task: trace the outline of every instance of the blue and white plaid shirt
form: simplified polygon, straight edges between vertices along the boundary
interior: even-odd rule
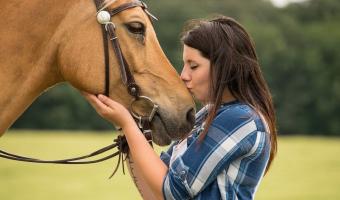
[[[223,105],[219,110],[215,118],[208,131],[208,133],[202,142],[198,141],[199,134],[203,129],[205,119],[207,115],[207,109],[206,107],[199,111],[196,116],[196,123],[191,136],[181,142],[177,141],[172,144],[167,152],[162,152],[161,158],[169,168],[168,174],[166,176],[163,183],[163,191],[164,199],[169,200],[173,199],[178,200],[195,199],[210,200],[220,199],[225,200],[243,200],[254,199],[254,195],[263,175],[270,156],[270,144],[268,130],[266,124],[262,119],[260,115],[253,110],[250,106],[234,101]]]

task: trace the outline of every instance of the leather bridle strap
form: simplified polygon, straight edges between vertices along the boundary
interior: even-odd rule
[[[109,96],[110,84],[110,68],[109,57],[108,44],[106,31],[104,26],[102,26],[102,35],[103,41],[104,53],[105,77],[105,85],[104,94],[107,96]],[[97,9],[101,6],[102,2],[101,0],[96,0],[94,1]]]
[[[140,95],[140,89],[138,85],[137,85],[131,72],[128,64],[121,50],[120,46],[115,30],[115,25],[110,21],[106,22],[103,22],[101,28],[102,26],[103,41],[104,45],[105,67],[105,90],[104,94],[109,97],[110,83],[110,68],[108,48],[108,38],[111,42],[120,68],[120,73],[123,84],[127,87],[128,93],[132,96],[136,98]],[[128,3],[123,4],[111,10],[103,9],[101,8],[102,4],[102,0],[95,0],[95,2],[98,12],[99,13],[103,11],[107,11],[111,17],[125,10],[130,9],[136,7],[141,7],[148,15],[150,19],[155,17],[151,13],[147,11],[147,5],[141,1],[136,1]]]
[[[136,7],[140,7],[144,9],[146,9],[145,3],[144,5],[142,2],[138,1],[135,2],[132,2],[123,4],[119,6],[112,10],[109,10],[110,15],[113,16],[127,9],[133,8]],[[97,9],[98,10],[99,10],[98,6]]]
[[[123,83],[127,88],[130,95],[136,98],[138,98],[139,95],[140,97],[140,89],[138,85],[136,83],[129,69],[129,66],[124,57],[121,50],[120,45],[117,39],[118,39],[115,32],[115,27],[113,23],[109,23],[105,25],[105,29],[107,30],[108,35],[111,42],[120,67],[121,77]]]
[[[119,152],[116,152],[112,154],[99,159],[92,160],[88,161],[82,161],[82,160],[94,157],[105,152],[106,152],[119,146],[119,143],[116,143],[109,145],[94,152],[87,155],[68,159],[58,160],[42,160],[34,158],[26,157],[13,154],[7,152],[2,150],[0,150],[0,157],[12,160],[28,162],[37,163],[45,163],[64,164],[88,164],[101,162],[111,158],[119,154]]]

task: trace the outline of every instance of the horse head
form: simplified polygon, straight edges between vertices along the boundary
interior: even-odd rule
[[[191,129],[194,122],[194,103],[191,96],[175,70],[163,52],[157,39],[149,14],[141,6],[136,6],[117,13],[109,20],[115,25],[115,33],[120,45],[122,54],[125,58],[131,73],[140,89],[140,94],[148,97],[159,106],[151,124],[153,131],[153,139],[156,144],[163,145],[169,144],[172,139],[179,139],[186,135]],[[80,13],[72,12],[65,16],[60,28],[67,30],[63,32],[58,48],[57,62],[60,74],[63,80],[67,81],[80,91],[85,91],[90,93],[99,94],[105,93],[105,61],[103,39],[101,28],[97,21],[93,3],[93,8],[88,10],[84,10]],[[110,68],[107,78],[110,80],[108,95],[128,108],[130,107],[134,97],[129,94],[126,87],[122,81],[119,61],[110,42],[108,49]],[[113,10],[121,5],[134,1],[128,0],[117,0],[113,1],[107,1],[103,5],[106,10]],[[134,105],[135,112],[142,113],[150,112],[150,106],[146,101],[142,101]]]

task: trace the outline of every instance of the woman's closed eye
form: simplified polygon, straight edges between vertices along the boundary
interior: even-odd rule
[[[199,65],[195,63],[192,63],[188,66],[190,66],[190,70],[191,68],[192,70],[197,68]]]

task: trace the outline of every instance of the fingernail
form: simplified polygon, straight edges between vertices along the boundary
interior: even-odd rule
[[[99,94],[98,97],[98,99],[103,100],[105,99],[105,96],[101,94]]]

